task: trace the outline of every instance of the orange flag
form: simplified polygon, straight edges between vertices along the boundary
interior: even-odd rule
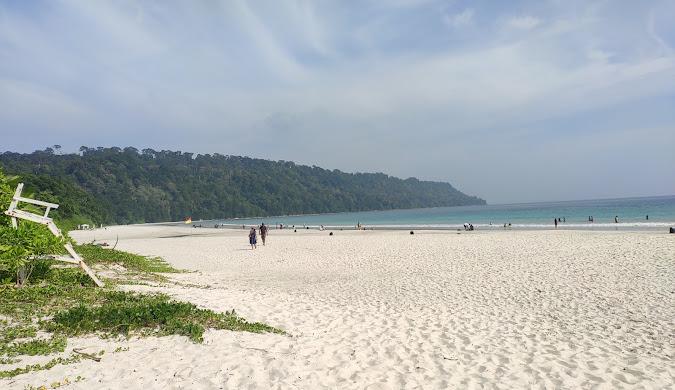
[[[192,222],[191,216],[190,218],[189,218],[186,220],[185,221],[186,224],[188,224]]]

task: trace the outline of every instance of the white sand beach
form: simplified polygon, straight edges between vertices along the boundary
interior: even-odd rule
[[[122,290],[158,291],[218,312],[233,310],[250,322],[258,321],[288,332],[293,336],[208,330],[201,345],[179,336],[106,341],[95,337],[72,339],[64,356],[79,346],[96,346],[90,350],[106,350],[100,362],[88,360],[0,381],[0,388],[38,387],[69,378],[73,389],[569,389],[675,389],[675,235],[666,232],[512,231],[489,232],[419,231],[343,231],[271,230],[266,245],[251,250],[245,230],[195,228],[142,225],[70,232],[77,243],[106,242],[123,251],[161,257],[174,267],[195,272],[167,275],[181,284],[158,287],[146,285],[122,285]]]

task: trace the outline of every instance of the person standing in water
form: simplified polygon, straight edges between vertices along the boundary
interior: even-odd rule
[[[255,226],[253,226],[250,231],[249,234],[249,241],[252,249],[256,249],[257,240],[257,236]]]

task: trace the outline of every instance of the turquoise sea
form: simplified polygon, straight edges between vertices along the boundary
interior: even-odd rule
[[[278,227],[282,224],[288,227],[315,229],[322,225],[327,229],[354,229],[358,222],[367,229],[430,229],[455,230],[463,227],[464,222],[473,224],[475,230],[503,230],[505,224],[512,229],[529,230],[554,229],[554,217],[565,221],[558,223],[558,229],[591,230],[662,230],[667,232],[671,226],[675,226],[675,196],[653,197],[535,203],[432,208],[346,213],[221,220],[192,222],[203,227],[236,227],[256,225],[264,222],[272,228]],[[618,216],[618,224],[614,221]],[[593,221],[588,220],[592,215]]]

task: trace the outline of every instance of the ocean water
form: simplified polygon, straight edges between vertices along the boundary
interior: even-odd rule
[[[264,222],[273,229],[281,224],[288,227],[315,229],[322,225],[327,229],[354,229],[359,221],[366,229],[433,229],[450,230],[463,229],[463,223],[471,223],[476,230],[495,230],[504,228],[527,230],[554,229],[554,217],[565,221],[558,223],[558,229],[591,230],[658,230],[669,231],[669,227],[675,227],[675,196],[633,198],[536,203],[415,209],[348,213],[221,220],[192,222],[203,227],[236,227],[256,225]],[[589,221],[589,216],[593,216],[593,222]],[[618,224],[614,221],[618,216]]]

